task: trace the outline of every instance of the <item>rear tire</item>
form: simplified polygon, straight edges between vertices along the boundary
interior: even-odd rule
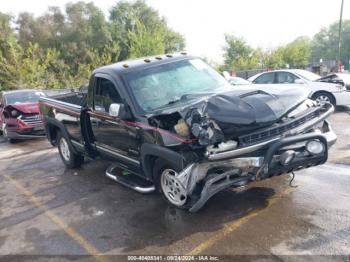
[[[84,160],[84,156],[80,154],[75,153],[65,137],[60,133],[58,133],[57,136],[57,144],[60,156],[63,162],[67,168],[71,169],[80,167],[83,164]]]

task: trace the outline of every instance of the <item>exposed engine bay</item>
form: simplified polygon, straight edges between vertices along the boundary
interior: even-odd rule
[[[223,151],[235,148],[239,146],[239,137],[269,127],[291,121],[300,114],[304,113],[309,109],[316,106],[315,102],[302,96],[298,91],[295,96],[288,95],[288,103],[281,101],[281,96],[272,95],[268,93],[258,90],[254,90],[237,96],[236,92],[225,93],[213,95],[202,99],[191,105],[175,110],[154,115],[149,118],[149,122],[153,126],[173,132],[182,137],[196,140],[196,144],[203,147],[209,146],[210,150],[216,150]]]

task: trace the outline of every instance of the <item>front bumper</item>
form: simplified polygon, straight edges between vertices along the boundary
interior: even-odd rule
[[[40,138],[45,137],[45,132],[44,123],[37,117],[33,118],[35,119],[29,118],[31,117],[27,115],[25,119],[23,115],[18,116],[20,117],[14,118],[10,118],[6,119],[6,120],[2,127],[4,133],[4,137],[11,139],[25,139]]]
[[[252,154],[244,154],[235,158],[229,159],[225,158],[217,160],[208,159],[200,163],[195,163],[191,164],[180,173],[178,177],[181,182],[185,187],[189,196],[193,195],[199,183],[203,186],[199,195],[196,196],[197,201],[191,204],[190,211],[195,212],[199,210],[213,195],[227,188],[241,186],[253,181],[267,178],[322,164],[327,161],[328,155],[328,148],[335,143],[337,138],[327,121],[324,122],[326,133],[314,132],[296,135],[271,141],[260,147]],[[316,140],[320,142],[324,145],[324,150],[322,153],[315,155],[308,153],[305,147],[306,143],[312,140]],[[295,153],[295,156],[291,162],[285,165],[281,164],[280,158],[283,153],[292,149]]]
[[[18,129],[14,129],[6,128],[5,137],[11,139],[25,139],[40,138],[44,138],[45,136],[45,131],[43,127],[31,127],[33,128]]]

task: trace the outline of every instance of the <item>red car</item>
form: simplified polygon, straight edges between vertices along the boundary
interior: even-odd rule
[[[42,118],[40,114],[38,103],[39,97],[43,95],[42,92],[34,90],[18,90],[14,91],[5,91],[0,93],[0,130],[3,132],[3,136],[9,140],[9,142],[13,142],[18,139],[22,139],[44,137],[45,133]]]

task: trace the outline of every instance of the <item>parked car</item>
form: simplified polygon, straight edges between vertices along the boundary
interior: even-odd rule
[[[316,81],[323,82],[337,84],[344,86],[345,86],[348,91],[350,91],[350,73],[331,73],[326,76],[322,77]]]
[[[305,70],[297,69],[290,69],[288,70],[279,70],[267,72],[260,73],[248,79],[250,81],[256,84],[297,84],[308,87],[312,90],[312,98],[318,102],[323,103],[328,102],[334,105],[350,105],[350,92],[343,85],[323,82],[318,81],[320,78],[320,76],[311,72]]]
[[[331,104],[318,105],[315,101],[308,99],[309,92],[302,88],[286,90],[272,94],[258,90],[235,89],[217,72],[198,58],[186,55],[168,55],[117,63],[93,70],[86,97],[79,92],[53,97],[41,97],[40,108],[45,120],[45,127],[48,140],[57,147],[63,163],[69,168],[79,167],[83,162],[85,155],[92,159],[98,156],[113,161],[105,173],[108,177],[141,193],[148,193],[156,190],[162,193],[167,201],[175,206],[188,209],[192,212],[199,210],[211,196],[229,187],[239,187],[250,182],[322,164],[327,160],[328,149],[336,140],[336,136],[326,120],[334,110]],[[127,176],[116,172],[117,167],[127,171]]]
[[[42,92],[35,90],[18,90],[14,91],[5,91],[0,93],[0,131],[4,134],[2,135],[10,141],[8,142],[13,142],[18,139],[23,139],[45,137],[44,130],[44,125],[41,117],[39,113],[39,108],[38,103],[39,97],[43,95]]]
[[[240,77],[229,77],[231,78],[227,79],[231,85],[251,85],[252,83]]]

